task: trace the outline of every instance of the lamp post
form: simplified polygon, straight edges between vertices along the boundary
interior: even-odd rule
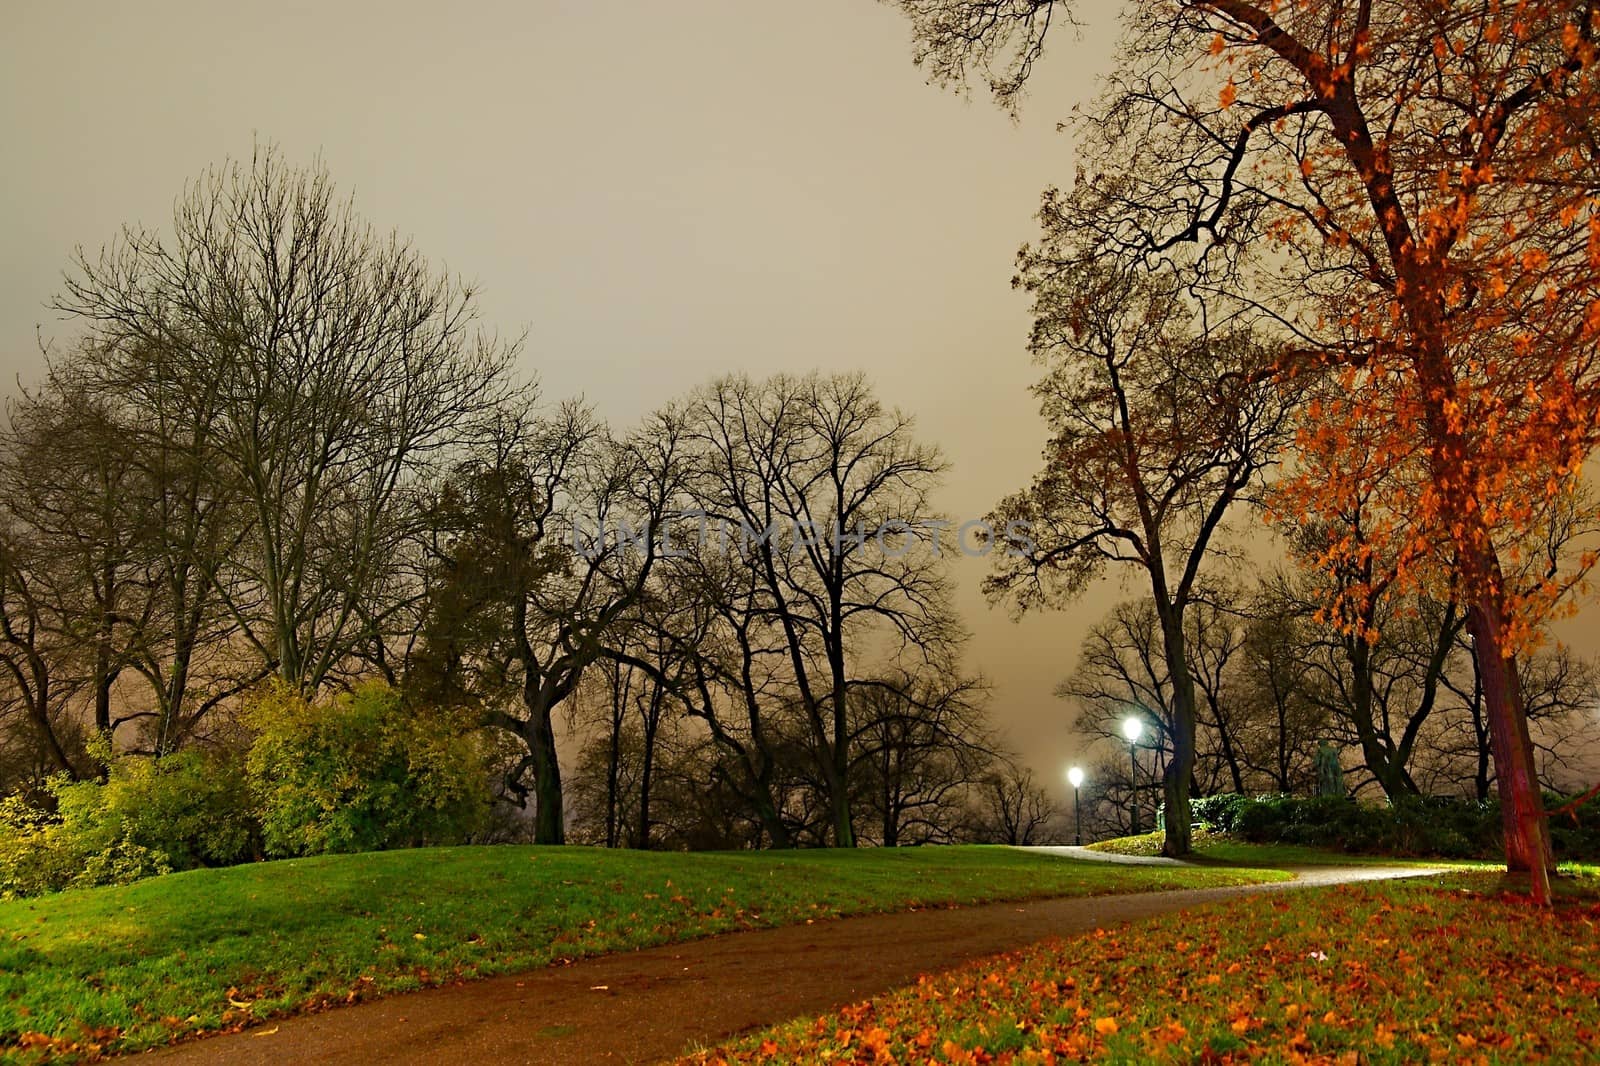
[[[1129,743],[1131,772],[1130,807],[1130,821],[1131,835],[1139,836],[1139,809],[1137,795],[1137,758],[1136,753],[1137,743],[1143,732],[1143,723],[1137,716],[1129,716],[1122,721],[1122,731]]]
[[[1067,776],[1073,790],[1074,798],[1075,833],[1075,845],[1082,846],[1081,824],[1081,814],[1079,800],[1079,790],[1084,779],[1083,771],[1078,767],[1074,766],[1069,769]]]

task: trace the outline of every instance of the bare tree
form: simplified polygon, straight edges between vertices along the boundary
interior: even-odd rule
[[[0,493],[13,527],[10,560],[13,588],[29,591],[31,625],[54,631],[54,670],[64,676],[75,665],[89,691],[93,729],[106,734],[113,731],[112,691],[128,662],[128,634],[148,608],[137,543],[146,524],[125,425],[113,405],[98,401],[76,375],[57,368],[36,390],[26,391],[10,405],[8,429],[0,443]]]
[[[1029,529],[1029,550],[999,553],[986,590],[1026,611],[1075,599],[1110,563],[1132,566],[1148,581],[1162,636],[1161,653],[1171,689],[1170,734],[1174,757],[1163,774],[1167,810],[1187,811],[1196,750],[1196,698],[1186,645],[1185,617],[1200,587],[1204,562],[1215,553],[1215,537],[1230,509],[1260,488],[1265,471],[1286,441],[1289,400],[1275,385],[1257,383],[1259,368],[1270,365],[1277,354],[1246,331],[1196,332],[1192,313],[1171,284],[1154,275],[1100,264],[1095,250],[1078,247],[1071,236],[1049,235],[1040,249],[1023,251],[1022,283],[1036,296],[1032,349],[1047,371],[1035,390],[1052,433],[1046,467],[1028,489],[1001,502],[991,519],[994,525]],[[1189,852],[1189,818],[1171,817],[1163,848],[1173,856]]]
[[[4,696],[0,704],[6,715],[8,736],[16,737],[23,751],[22,762],[37,764],[42,756],[44,774],[64,772],[76,778],[88,772],[79,737],[75,736],[71,711],[74,698],[86,687],[88,679],[75,662],[82,650],[77,641],[61,630],[48,577],[42,574],[36,549],[14,528],[7,528],[0,537],[0,666],[4,672]]]
[[[506,394],[506,368],[516,349],[476,329],[473,290],[433,273],[424,257],[396,237],[379,235],[336,196],[325,170],[292,171],[267,147],[249,161],[211,170],[178,201],[169,238],[131,226],[96,257],[81,252],[56,305],[89,332],[104,356],[94,367],[100,389],[142,405],[142,428],[159,433],[169,458],[204,459],[205,489],[184,499],[195,469],[179,471],[177,522],[180,540],[222,552],[197,559],[207,570],[165,576],[170,585],[196,580],[220,596],[242,640],[287,682],[309,693],[343,668],[385,618],[415,595],[393,582],[393,565],[418,527],[417,489]],[[236,508],[244,530],[235,544],[185,536],[181,525],[219,500]]]
[[[1272,581],[1262,582],[1246,606],[1235,667],[1224,686],[1224,697],[1233,724],[1232,743],[1251,775],[1264,778],[1271,789],[1281,793],[1308,792],[1314,782],[1313,752],[1324,736],[1329,713],[1312,697],[1312,666],[1307,655],[1307,619],[1298,603],[1285,601]]]
[[[1175,706],[1158,613],[1149,600],[1119,602],[1085,637],[1074,673],[1058,687],[1056,694],[1077,704],[1081,710],[1074,727],[1080,734],[1118,745],[1125,743],[1119,724],[1133,714],[1153,731],[1143,745],[1154,753],[1153,780],[1158,780],[1174,758]],[[1255,784],[1251,752],[1246,745],[1258,733],[1270,732],[1270,725],[1252,720],[1253,705],[1240,701],[1238,691],[1247,623],[1235,589],[1213,588],[1193,602],[1185,618],[1185,649],[1196,691],[1196,741],[1192,788],[1203,796],[1229,788],[1241,792]],[[1134,788],[1128,759],[1117,758],[1106,769],[1111,781]]]
[[[1427,761],[1433,790],[1457,790],[1430,749],[1440,745],[1456,749],[1467,732],[1489,743],[1487,711],[1475,668],[1467,669],[1461,658],[1474,656],[1464,608],[1452,598],[1436,598],[1401,581],[1402,561],[1371,533],[1387,521],[1379,502],[1357,496],[1328,521],[1300,526],[1292,540],[1293,553],[1301,563],[1297,576],[1275,579],[1269,592],[1277,613],[1300,616],[1301,662],[1309,668],[1309,697],[1328,713],[1339,738],[1360,747],[1364,768],[1390,799],[1423,791],[1413,770],[1419,759]],[[1574,494],[1560,494],[1544,503],[1540,550],[1522,556],[1507,577],[1524,588],[1564,569],[1564,558],[1592,541],[1592,505],[1587,488]],[[1512,667],[1539,670],[1538,688],[1524,694],[1529,722],[1551,710],[1539,703],[1552,697],[1549,669],[1558,659],[1530,649],[1517,656]],[[1488,748],[1471,747],[1479,762],[1474,777],[1482,788],[1493,779]],[[1326,565],[1330,541],[1360,548],[1336,565]]]
[[[775,848],[793,844],[792,828],[779,794],[786,749],[791,747],[795,689],[787,669],[788,658],[783,630],[773,624],[761,572],[716,539],[691,537],[673,557],[661,561],[649,602],[681,604],[681,610],[642,610],[631,623],[642,638],[653,641],[658,658],[642,658],[629,648],[609,646],[606,654],[635,668],[670,693],[683,713],[698,720],[709,733],[719,788],[742,798]]]
[[[969,835],[979,842],[1024,846],[1048,843],[1055,837],[1051,825],[1059,813],[1048,792],[1036,783],[1032,771],[1013,761],[1005,761],[979,782]]]
[[[589,808],[588,822],[594,822],[593,809],[599,809],[599,833],[590,835],[607,848],[619,847],[628,836],[624,828],[626,799],[633,793],[635,739],[629,714],[636,692],[635,670],[612,659],[604,659],[583,679],[569,709],[578,728],[590,727],[590,739],[581,747],[579,758],[579,808]]]
[[[851,742],[857,753],[853,772],[878,845],[890,847],[911,843],[951,842],[960,829],[961,815],[973,786],[993,767],[996,746],[987,736],[982,713],[983,687],[976,680],[957,677],[923,676],[890,676],[883,684],[864,687],[852,702],[856,724]]]
[[[1248,716],[1242,713],[1232,690],[1232,680],[1240,672],[1249,633],[1241,591],[1226,583],[1202,594],[1191,606],[1186,619],[1187,633],[1186,646],[1196,691],[1197,734],[1195,784],[1205,794],[1220,792],[1225,782],[1236,792],[1243,792],[1247,758],[1242,750],[1242,732],[1248,728]]]
[[[910,417],[883,407],[860,375],[777,377],[758,383],[740,377],[720,380],[694,397],[692,408],[697,461],[693,489],[696,509],[730,537],[759,584],[751,590],[767,625],[778,634],[795,703],[808,723],[817,766],[830,807],[833,843],[848,847],[856,843],[851,809],[852,727],[849,707],[852,692],[868,675],[869,641],[886,649],[877,659],[939,662],[960,637],[948,604],[944,562],[936,545],[920,545],[915,524],[933,516],[928,499],[946,465],[936,450],[914,441]],[[890,550],[883,550],[884,530],[898,530]]]
[[[1575,757],[1600,741],[1600,727],[1592,712],[1600,700],[1600,670],[1594,661],[1580,658],[1565,646],[1530,653],[1517,663],[1530,724],[1530,733],[1542,763],[1541,780],[1546,788],[1555,792],[1571,791],[1585,768]],[[1433,793],[1470,794],[1481,802],[1490,799],[1495,779],[1491,740],[1484,704],[1482,683],[1467,635],[1460,632],[1441,681],[1453,699],[1442,707],[1436,729],[1413,774]]]

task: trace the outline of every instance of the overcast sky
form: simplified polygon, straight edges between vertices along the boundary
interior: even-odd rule
[[[862,368],[953,462],[943,504],[958,519],[979,516],[1033,474],[1045,434],[1030,393],[1027,301],[1009,288],[1016,248],[1030,237],[1040,190],[1073,175],[1072,141],[1055,124],[1091,95],[1115,34],[1104,0],[1078,5],[1089,24],[1073,48],[1064,32],[1016,124],[979,94],[969,101],[927,86],[911,63],[908,24],[894,11],[866,0],[474,3],[98,4],[7,0],[0,57],[0,359],[7,383],[39,372],[38,336],[64,342],[70,329],[45,309],[74,245],[96,249],[128,221],[163,226],[186,179],[259,141],[278,143],[292,163],[322,157],[335,180],[374,224],[409,235],[428,257],[481,284],[484,318],[508,333],[528,331],[525,361],[552,398],[582,393],[619,424],[722,372]],[[1051,690],[1071,669],[1080,637],[1120,593],[1106,586],[1069,611],[1014,624],[976,591],[983,564],[964,564],[959,604],[974,635],[970,663],[995,681],[995,713],[1032,764],[1054,784],[1079,750],[1068,728],[1073,713]]]

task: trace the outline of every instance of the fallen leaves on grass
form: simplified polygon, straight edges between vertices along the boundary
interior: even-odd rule
[[[0,1062],[64,1061],[147,1048],[197,1034],[237,1031],[277,1019],[445,983],[570,963],[581,958],[746,928],[827,921],[846,915],[998,900],[1219,885],[1278,879],[1275,871],[1082,865],[1009,849],[967,847],[692,855],[553,848],[532,853],[519,846],[424,849],[252,864],[26,901],[0,902]]]
[[[85,1028],[76,1040],[35,1031],[29,1031],[18,1034],[14,1041],[14,1046],[24,1053],[31,1053],[33,1057],[42,1059],[63,1058],[98,1059],[120,1034],[119,1028]]]
[[[1162,1063],[1577,1062],[1600,1041],[1600,958],[1580,948],[1600,940],[1600,907],[1591,900],[1540,913],[1510,897],[1400,884],[1356,886],[1237,901],[1117,930],[1052,942],[923,979],[913,986],[810,1022],[794,1023],[687,1060],[709,1064],[758,1061],[868,1063],[1044,1063],[1097,1060]]]

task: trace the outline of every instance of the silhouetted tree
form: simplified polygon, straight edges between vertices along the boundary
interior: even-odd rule
[[[1043,470],[1028,489],[1003,501],[990,518],[996,528],[1026,528],[1031,542],[1025,551],[999,551],[986,590],[1024,610],[1067,602],[1079,596],[1110,564],[1128,564],[1148,582],[1161,634],[1160,650],[1171,703],[1164,714],[1173,753],[1163,781],[1167,810],[1187,810],[1196,754],[1196,696],[1186,643],[1185,617],[1199,590],[1203,567],[1229,509],[1260,488],[1264,473],[1286,441],[1288,401],[1276,386],[1256,378],[1277,356],[1247,331],[1197,332],[1194,315],[1170,280],[1102,263],[1096,250],[1077,246],[1072,237],[1048,233],[1044,245],[1022,253],[1022,281],[1036,297],[1032,349],[1047,373],[1034,389],[1052,433]],[[1163,849],[1172,856],[1189,852],[1189,818],[1171,818]]]
[[[56,306],[85,329],[99,354],[84,375],[104,395],[128,400],[140,435],[159,435],[152,461],[180,463],[161,490],[178,544],[203,554],[185,577],[164,577],[194,584],[184,595],[219,596],[241,642],[282,678],[308,695],[351,662],[417,594],[395,571],[420,527],[419,491],[508,393],[507,366],[517,350],[476,328],[474,291],[434,272],[422,255],[393,235],[379,235],[338,198],[324,169],[292,170],[268,147],[247,162],[228,162],[192,184],[176,204],[170,237],[130,226],[97,256],[79,255]],[[237,539],[190,536],[180,527],[219,506],[227,506],[242,526]]]

